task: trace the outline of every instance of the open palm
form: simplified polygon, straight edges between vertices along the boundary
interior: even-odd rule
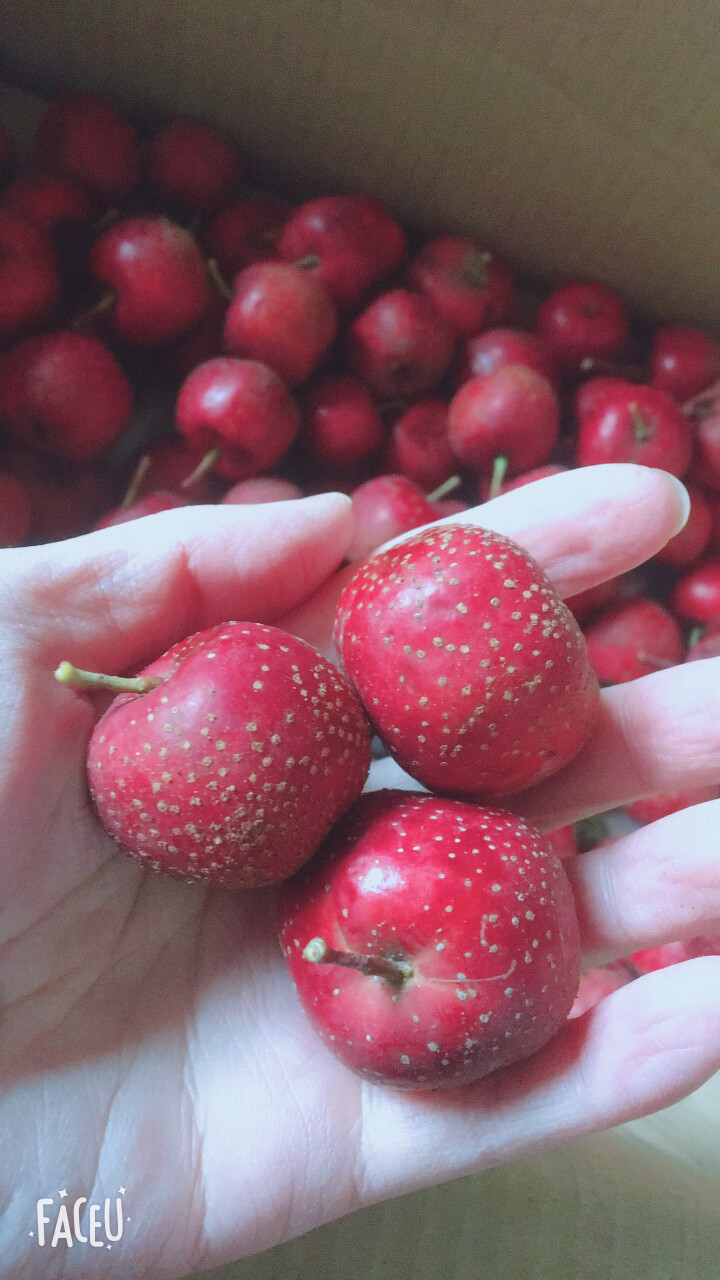
[[[700,959],[639,980],[572,1023],[540,1054],[452,1096],[406,1095],[363,1083],[335,1061],[305,1022],[274,934],[275,892],[211,890],[154,876],[120,854],[99,826],[89,802],[84,767],[86,744],[100,704],[52,679],[59,660],[113,672],[137,669],[182,636],[231,617],[277,622],[331,652],[330,626],[341,575],[332,576],[350,539],[349,502],[336,495],[261,508],[200,508],[169,513],[51,547],[2,553],[0,560],[1,657],[0,722],[0,1252],[3,1276],[171,1277],[261,1249],[370,1202],[519,1156],[667,1105],[700,1084],[720,1063],[719,959]],[[720,773],[720,659],[673,669],[605,693],[594,737],[564,772],[511,805],[547,829],[647,794],[716,781]],[[589,961],[713,929],[720,919],[719,801],[671,817],[569,864]],[[681,524],[680,495],[665,474],[625,465],[568,473],[504,496],[463,517],[513,536],[533,553],[566,596],[626,570],[657,551]],[[80,1242],[39,1247],[35,1202],[47,1196],[53,1223],[61,1198],[100,1203],[123,1188],[126,1227],[111,1250]],[[369,785],[413,785],[391,761],[375,764]]]

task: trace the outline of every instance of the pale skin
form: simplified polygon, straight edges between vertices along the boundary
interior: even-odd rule
[[[275,891],[206,890],[148,873],[118,851],[96,821],[87,794],[84,764],[88,735],[106,697],[58,685],[52,673],[62,658],[92,670],[135,671],[189,632],[235,617],[279,623],[330,650],[330,621],[341,578],[333,576],[352,532],[349,502],[334,495],[265,507],[219,507],[169,512],[50,547],[0,552],[0,651],[2,655],[0,782],[0,1272],[1,1276],[172,1278],[262,1249],[370,1203],[535,1152],[662,1108],[695,1089],[720,1066],[720,958],[697,959],[643,978],[612,994],[531,1059],[453,1095],[408,1095],[362,1082],[332,1057],[305,1021],[279,952],[274,923]],[[720,658],[664,671],[605,693],[594,737],[562,774],[511,803],[546,830],[649,794],[717,782],[720,772]],[[567,864],[577,901],[587,964],[720,928],[720,801],[686,810]],[[465,517],[511,536],[530,549],[565,596],[636,566],[660,548],[683,523],[681,496],[666,475],[630,465],[572,471],[499,498]],[[37,1198],[66,1196],[101,1202],[123,1186],[129,1223],[113,1251],[78,1244],[39,1251],[33,1230]],[[394,765],[376,764],[370,785],[409,785]]]

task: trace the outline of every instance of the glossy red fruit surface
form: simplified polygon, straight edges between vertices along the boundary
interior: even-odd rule
[[[627,394],[629,389],[636,385],[623,378],[614,376],[598,376],[590,378],[579,387],[575,394],[574,401],[575,416],[580,424],[588,417],[607,403],[613,403],[617,398]]]
[[[39,169],[70,179],[83,187],[102,205],[109,206],[121,201],[135,189],[140,175],[140,160],[135,131],[129,121],[111,104],[89,93],[72,92],[51,105],[39,123],[36,135],[35,155]]]
[[[681,631],[672,615],[655,601],[643,596],[611,607],[592,622],[584,633],[591,663],[601,683],[606,684],[623,683],[679,663],[683,660],[684,651]]]
[[[199,320],[209,302],[210,292],[204,264],[194,237],[181,226],[162,217],[143,216],[124,220],[113,225],[95,242],[91,254],[91,268],[96,278],[117,295],[110,316],[113,329],[125,342],[141,345],[159,345],[177,338]]]
[[[559,407],[556,394],[548,381],[525,366],[515,365],[501,368],[483,378],[477,378],[465,383],[455,395],[448,409],[449,437],[452,448],[461,462],[476,474],[491,472],[496,457],[507,457],[507,469],[510,475],[529,470],[544,462],[557,442],[559,427]]]
[[[105,827],[125,851],[151,868],[182,879],[237,886],[257,886],[285,879],[303,864],[362,788],[369,767],[370,735],[361,707],[339,672],[308,644],[275,628],[253,623],[231,621],[185,639],[140,673],[147,678],[159,677],[163,682],[146,693],[120,693],[95,727],[88,751],[88,775],[94,803]]]
[[[720,376],[720,344],[710,338],[700,330],[688,327],[665,327],[655,331],[653,336],[650,361],[652,385],[662,390],[680,405],[707,388]]]
[[[0,209],[0,339],[11,339],[21,335],[26,330],[40,327],[51,319],[60,301],[61,289],[53,247],[45,230],[11,210]]]
[[[359,304],[372,286],[378,284],[400,264],[406,249],[406,234],[382,205],[367,195],[323,196],[301,205],[286,223],[278,244],[278,255],[286,262],[299,263],[329,294],[340,308],[349,309]]]
[[[354,532],[345,556],[351,561],[361,559],[375,551],[378,546],[401,534],[437,519],[438,513],[419,487],[406,476],[387,474],[372,478],[357,487],[352,494]]]
[[[126,375],[107,347],[97,338],[65,330],[29,337],[15,346],[1,364],[0,423],[13,441],[23,447],[77,462],[86,462],[96,457],[118,438],[129,424],[133,403],[132,389]]]
[[[407,273],[407,283],[422,292],[430,299],[445,322],[457,337],[467,337],[493,325],[498,325],[511,319],[516,301],[516,292],[512,272],[506,263],[475,241],[467,237],[446,235],[428,242],[412,261]]]
[[[683,476],[690,465],[692,449],[692,437],[687,419],[664,392],[641,385],[625,384],[612,395],[605,395],[597,408],[581,420],[575,459],[578,467],[613,462],[630,462],[663,469],[677,476]]]
[[[274,464],[288,449],[298,430],[300,419],[299,410],[283,381],[271,368],[257,361],[221,357],[198,366],[183,383],[176,403],[176,423],[179,430],[199,451],[220,449],[213,468],[218,474],[235,481],[253,478]]]
[[[710,623],[720,616],[720,557],[709,557],[699,565],[685,573],[677,582],[670,598],[670,606],[676,615],[683,620],[699,623]]]
[[[537,1052],[563,1026],[579,983],[579,938],[573,898],[565,873],[547,841],[524,821],[501,811],[410,792],[382,791],[361,798],[327,840],[316,861],[281,891],[280,941],[305,1012],[327,1047],[348,1066],[368,1080],[407,1089],[445,1089],[459,1087]],[[305,946],[318,937],[340,952],[353,952],[372,961],[388,959],[401,967],[398,981],[334,963],[313,963],[303,957]]]
[[[234,203],[219,211],[202,231],[201,237],[206,256],[214,259],[226,280],[231,280],[247,266],[276,257],[280,233],[292,211],[292,206],[283,200],[256,197]]]
[[[624,344],[628,333],[628,321],[623,302],[615,290],[594,281],[583,281],[562,286],[553,292],[539,308],[536,318],[536,333],[548,343],[560,362],[575,366],[585,359],[610,357],[616,354]]]
[[[423,490],[431,492],[452,475],[457,467],[457,459],[449,441],[448,428],[448,410],[445,401],[434,398],[426,398],[409,407],[397,417],[392,426],[383,461],[383,469],[391,473],[400,473],[411,479]]]
[[[384,434],[383,423],[378,410],[365,386],[352,376],[339,374],[326,376],[314,382],[307,387],[302,404],[306,446],[315,460],[329,467],[353,467],[380,447]]]
[[[352,322],[349,333],[349,363],[354,374],[368,385],[374,395],[391,400],[423,395],[434,388],[449,366],[454,348],[454,339],[451,331],[425,296],[401,288],[380,295]]]
[[[225,348],[232,354],[261,361],[271,367],[291,386],[304,382],[315,369],[333,340],[337,326],[337,313],[330,295],[300,268],[283,263],[265,262],[249,266],[237,276],[234,282],[235,295],[226,314],[224,333]]]
[[[524,365],[556,385],[558,378],[557,362],[548,345],[538,335],[511,328],[491,328],[467,339],[459,358],[456,384],[458,388],[472,377],[483,377],[507,365]]]
[[[172,210],[178,208],[197,215],[212,215],[232,198],[240,182],[241,172],[236,147],[228,135],[218,128],[194,120],[174,120],[159,130],[152,140],[149,157],[148,177],[155,201]]]
[[[61,223],[88,223],[93,209],[83,188],[70,180],[49,175],[26,173],[15,179],[2,193],[2,205],[51,233]]]
[[[576,754],[589,732],[598,708],[598,687],[578,625],[537,564],[520,546],[496,533],[466,525],[437,525],[411,536],[362,565],[344,589],[337,608],[335,634],[337,649],[381,739],[403,768],[426,787],[458,796],[495,797],[512,794],[556,772]]]

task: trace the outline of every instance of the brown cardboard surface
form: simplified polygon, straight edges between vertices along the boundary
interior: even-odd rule
[[[228,124],[247,148],[303,191],[361,186],[386,199],[399,213],[428,227],[454,227],[477,231],[529,272],[551,278],[592,273],[621,288],[633,305],[650,314],[720,327],[720,135],[717,122],[720,93],[720,18],[716,5],[675,0],[547,0],[534,4],[487,0],[84,0],[2,0],[1,73],[31,86],[55,89],[71,84],[103,90],[141,113],[183,110]]]

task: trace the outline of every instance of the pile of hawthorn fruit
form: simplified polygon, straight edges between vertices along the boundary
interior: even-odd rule
[[[355,531],[348,558],[359,563],[338,608],[336,637],[343,673],[309,646],[278,630],[236,620],[180,643],[120,690],[89,744],[88,777],[99,816],[123,849],[162,872],[208,883],[255,886],[283,881],[280,936],[301,1000],[331,1049],[370,1078],[423,1087],[459,1084],[536,1050],[572,1014],[643,971],[720,948],[720,939],[703,938],[641,952],[579,983],[577,926],[560,858],[578,850],[569,827],[544,838],[491,804],[567,764],[590,731],[600,685],[627,681],[680,662],[720,654],[720,344],[697,328],[632,325],[619,294],[595,280],[559,286],[530,311],[511,266],[480,242],[456,233],[418,240],[370,196],[332,194],[297,205],[246,187],[233,140],[214,127],[179,119],[142,137],[114,105],[76,92],[50,105],[37,129],[31,167],[19,173],[12,138],[0,126],[0,546],[48,542],[193,503],[262,503],[338,488],[352,495]],[[684,477],[693,503],[687,526],[642,570],[561,603],[538,567],[515,544],[479,529],[435,522],[535,479],[577,466],[630,460]],[[369,768],[371,734],[430,792],[360,794]],[[644,823],[720,793],[707,789],[638,802],[627,813]],[[96,679],[63,663],[60,677],[78,685]],[[423,531],[374,557],[382,543],[422,526]]]

